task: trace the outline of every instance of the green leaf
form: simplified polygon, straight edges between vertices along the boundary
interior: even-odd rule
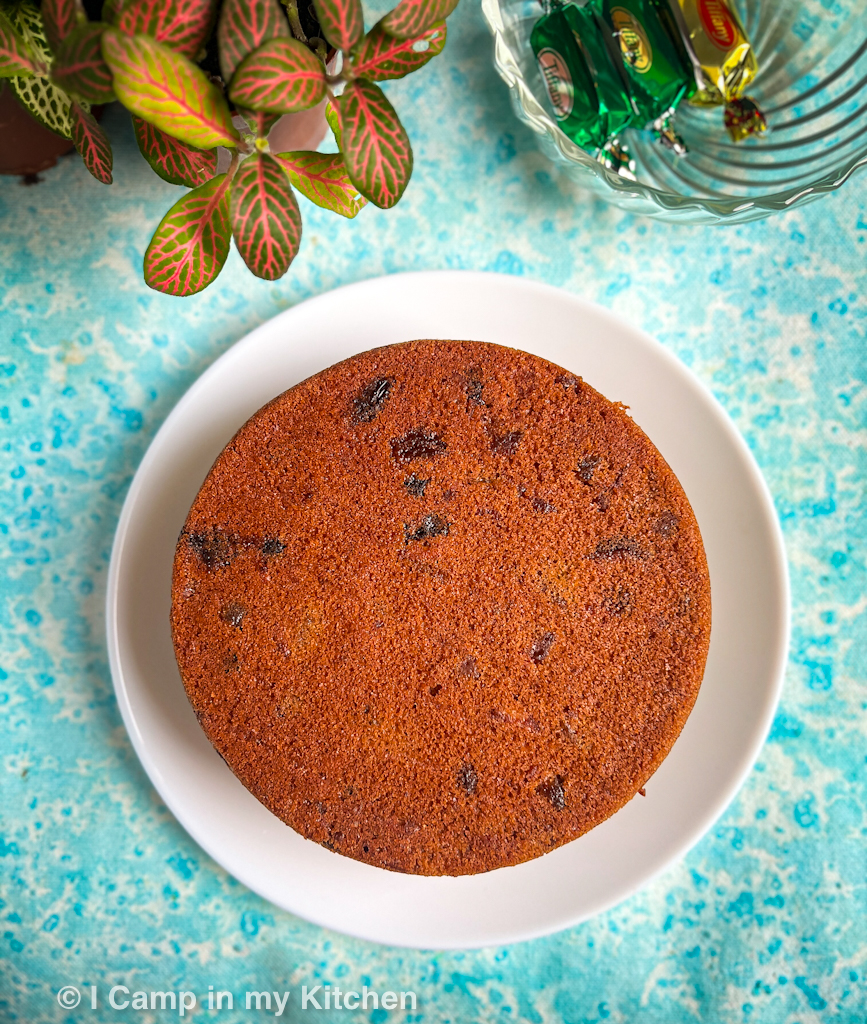
[[[349,175],[359,192],[376,205],[386,209],[395,205],[401,197],[411,176],[413,163],[412,152],[408,137],[394,109],[380,88],[375,84],[364,79],[357,79],[349,84],[337,101],[343,138],[341,148]]]
[[[217,145],[235,146],[240,137],[233,125],[228,105],[219,90],[200,69],[183,56],[147,36],[128,37],[113,29],[106,29],[102,37],[102,52],[114,76],[114,89],[119,100],[131,111],[168,134],[199,149],[210,149]]]
[[[403,39],[416,37],[451,14],[457,6],[458,0],[400,0],[397,6],[387,15],[379,23],[385,31],[394,36]]]
[[[354,218],[368,201],[357,192],[349,177],[341,153],[329,154],[310,151],[295,151],[278,154],[274,157],[280,164],[293,186],[315,204],[347,218]]]
[[[86,20],[86,16],[78,0],[42,0],[40,9],[46,38],[51,51],[56,54],[62,41],[80,24]]]
[[[364,38],[352,56],[352,68],[355,75],[373,80],[397,79],[417,70],[442,51],[446,41],[446,22],[437,23],[416,37],[405,39],[398,39],[388,34],[379,22]]]
[[[118,29],[128,35],[145,34],[194,60],[205,45],[211,29],[216,6],[215,0],[127,0],[126,4],[112,13],[113,23]]]
[[[364,32],[363,8],[360,0],[313,0],[318,22],[327,40],[336,48],[349,52],[361,38]]]
[[[15,77],[10,79],[10,84],[20,102],[37,120],[50,130],[67,139],[72,138],[71,98],[61,89],[53,84],[47,77],[47,69],[52,59],[39,10],[30,4],[21,4],[10,13],[15,28],[26,41],[38,67],[44,67],[46,71],[38,75],[27,77]],[[82,108],[89,111],[89,104],[82,102]]]
[[[263,111],[250,111],[239,106],[238,111],[247,123],[250,131],[255,133],[259,138],[266,138],[274,125],[281,116],[279,113],[270,113]]]
[[[229,96],[236,105],[254,111],[269,111],[283,114],[302,110],[314,106],[324,98],[326,93],[325,69],[320,60],[303,44],[293,38],[281,38],[266,42],[243,60],[234,73]]]
[[[111,146],[107,137],[93,116],[82,108],[79,104],[74,102],[72,106],[72,140],[88,171],[99,181],[105,184],[112,184],[112,168],[113,162]]]
[[[221,174],[183,196],[164,216],[147,249],[144,259],[145,282],[152,288],[170,295],[185,296],[194,294],[204,289],[219,275],[228,255],[231,238],[229,207],[230,182],[227,174]]]
[[[330,128],[337,144],[339,150],[341,148],[342,132],[340,126],[339,115],[335,106],[329,100],[325,108],[325,115],[326,121]]]
[[[72,139],[72,120],[71,113],[72,99],[64,91],[53,84],[47,77],[10,78],[10,83],[19,100],[38,121],[53,132],[67,139]],[[82,103],[82,108],[89,106]]]
[[[52,81],[61,88],[93,103],[107,103],[114,99],[111,73],[102,55],[101,48],[101,36],[106,24],[95,22],[76,27],[62,42],[57,52],[52,70]]]
[[[276,160],[268,154],[257,153],[242,162],[232,185],[231,211],[232,229],[236,245],[247,266],[256,276],[266,280],[275,280],[283,276],[299,250],[302,230],[301,215],[292,189]]]
[[[143,156],[158,176],[170,183],[194,188],[205,183],[217,173],[217,153],[215,149],[203,151],[173,138],[134,114],[132,118],[136,141]]]
[[[0,11],[0,78],[36,74],[36,67],[34,56],[22,35],[1,8]]]
[[[288,24],[277,0],[223,0],[218,27],[219,58],[222,77],[229,84],[237,67],[244,58],[268,40],[290,36]]]

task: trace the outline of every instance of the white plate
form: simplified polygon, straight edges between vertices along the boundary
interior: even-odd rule
[[[788,645],[788,580],[782,538],[768,490],[747,447],[711,394],[659,344],[598,307],[550,287],[496,274],[433,272],[379,278],[335,290],[284,312],[233,346],[188,391],[159,430],[133,481],[122,512],[112,553],[107,600],[108,645],[117,698],[136,752],[165,803],[197,842],[232,875],[279,907],[332,929],[380,942],[426,948],[467,948],[533,938],[577,923],[624,899],[692,847],[723,811],[749,772],[767,733],[778,698]],[[609,399],[625,402],[681,480],[700,524],[710,568],[713,610],[712,639],[705,677],[695,709],[669,756],[647,785],[647,798],[637,798],[589,834],[532,862],[471,877],[433,878],[396,874],[340,856],[300,837],[257,802],[234,777],[197,724],[178,675],[169,632],[170,582],[174,549],[185,516],[212,462],[239,426],[267,400],[323,368],[370,347],[417,338],[478,339],[527,350],[582,376]]]

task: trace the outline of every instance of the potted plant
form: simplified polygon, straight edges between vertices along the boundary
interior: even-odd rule
[[[444,48],[446,21],[458,0],[403,0],[366,33],[361,0],[317,0],[303,9],[293,0],[215,0],[105,0],[101,21],[89,20],[80,0],[43,0],[40,10],[31,0],[0,1],[0,77],[7,78],[19,101],[53,132],[71,139],[91,174],[104,184],[112,181],[112,153],[109,140],[91,113],[91,106],[117,99],[131,112],[138,146],[150,166],[164,180],[191,188],[163,217],[144,256],[144,278],[152,288],[173,295],[191,295],[208,286],[224,267],[232,237],[249,270],[266,281],[285,274],[300,245],[302,225],[294,188],[318,205],[353,218],[367,201],[388,209],[400,200],[412,172],[412,147],[395,110],[377,83],[416,71]],[[268,136],[279,117],[323,103],[339,152],[326,154],[308,150],[272,153]],[[218,174],[218,149],[223,146],[231,155],[227,171]]]

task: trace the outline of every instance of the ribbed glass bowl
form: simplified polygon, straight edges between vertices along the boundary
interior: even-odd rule
[[[537,0],[482,0],[483,13],[495,37],[495,64],[510,89],[517,115],[537,133],[542,149],[554,159],[565,162],[575,180],[595,194],[630,211],[666,220],[697,223],[748,221],[799,205],[837,188],[867,162],[867,0],[741,0],[735,4],[758,56],[759,74],[748,90],[767,116],[768,133],[733,144],[725,131],[722,108],[699,108],[683,102],[678,108],[674,126],[688,147],[688,154],[679,157],[645,132],[629,129],[623,135],[635,160],[635,181],[609,170],[572,142],[558,127],[529,41],[531,30],[544,11]]]

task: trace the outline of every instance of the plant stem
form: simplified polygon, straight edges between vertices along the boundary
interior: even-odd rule
[[[304,32],[300,22],[297,0],[282,0],[284,6],[286,10],[291,30],[295,38],[305,44],[308,42],[307,36]]]

